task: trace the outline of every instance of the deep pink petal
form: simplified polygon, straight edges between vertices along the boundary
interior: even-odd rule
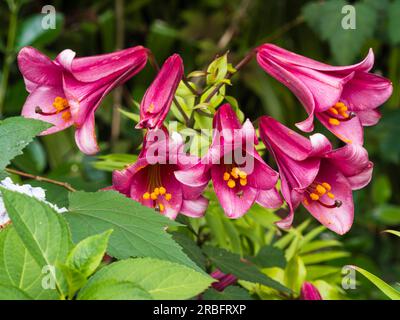
[[[40,107],[44,112],[51,113],[55,112],[57,110],[53,107],[53,103],[56,97],[60,97],[64,98],[64,92],[59,88],[41,86],[39,87],[29,95],[23,107],[22,112],[22,116],[30,118],[38,119],[47,122],[52,123],[54,126],[43,132],[42,135],[51,134],[65,129],[73,124],[73,120],[65,121],[62,117],[62,112],[55,115],[47,116],[41,115],[36,112],[36,107]]]
[[[282,206],[283,202],[281,197],[279,193],[276,188],[272,188],[274,189],[266,190],[260,190],[256,199],[256,202],[265,208],[276,209]]]
[[[149,128],[160,127],[162,124],[169,111],[178,86],[182,78],[184,70],[183,67],[183,62],[181,58],[178,54],[174,54],[166,60],[155,79],[147,90],[142,100],[140,108],[140,121],[136,128]]]
[[[185,215],[190,217],[197,218],[204,216],[206,210],[208,205],[208,200],[201,196],[200,197],[194,200],[190,200],[184,199],[182,205],[181,209],[181,213]]]
[[[379,121],[381,117],[381,113],[375,109],[376,110],[357,111],[356,114],[360,121],[363,126],[372,126],[376,125]]]
[[[309,205],[304,205],[307,210],[321,223],[331,230],[341,235],[349,231],[353,223],[354,209],[351,187],[347,179],[336,169],[326,161],[322,161],[320,171],[317,177],[316,181],[326,182],[330,184],[332,188],[331,191],[334,195],[335,199],[339,200],[343,203],[340,207],[332,208],[327,208],[315,201],[309,201]],[[325,195],[319,199],[327,204],[332,204],[334,201]]]
[[[148,51],[147,49],[141,46],[134,47],[110,53],[87,57],[75,58],[70,65],[69,70],[78,81],[85,82],[95,82],[109,77],[114,78],[118,77],[129,70],[136,69],[139,71],[144,67],[147,61]],[[68,65],[64,63],[64,67],[68,67]]]
[[[345,85],[341,99],[348,106],[350,111],[362,111],[375,109],[387,101],[391,95],[393,90],[393,86],[390,80],[374,74],[364,73],[356,73],[355,77]]]
[[[365,59],[357,64],[346,66],[332,66],[306,57],[292,52],[284,49],[272,44],[265,44],[256,49],[264,54],[267,54],[276,59],[290,64],[297,65],[321,71],[335,72],[336,71],[340,72],[345,71],[362,71],[367,72],[373,67],[374,61],[374,55],[372,49],[370,49]]]
[[[301,300],[323,300],[318,290],[315,286],[308,282],[304,282],[301,288],[301,292],[300,297]]]
[[[80,127],[76,129],[75,136],[75,140],[79,149],[84,153],[89,155],[96,154],[99,150],[97,143],[95,128],[95,121],[94,112],[91,112],[85,120],[85,121]]]
[[[238,218],[244,215],[250,208],[253,204],[257,196],[258,192],[257,190],[249,186],[241,187],[238,186],[232,189],[227,186],[227,182],[223,180],[223,175],[225,171],[225,165],[214,165],[211,169],[211,175],[214,187],[215,192],[220,203],[226,215],[230,218]]]
[[[345,143],[353,143],[362,145],[363,143],[364,135],[362,126],[360,120],[357,116],[348,121],[341,121],[339,125],[331,125],[329,122],[329,115],[325,113],[317,113],[316,115],[320,122],[330,131]]]
[[[49,59],[49,58],[34,48],[30,47],[25,47],[20,50],[17,59],[19,68],[24,78],[27,88],[28,92],[30,92],[37,88],[37,86],[41,85],[45,86],[61,88],[62,84],[62,68]]]
[[[260,117],[260,135],[264,142],[268,145],[270,149],[274,149],[276,153],[277,152],[281,152],[293,159],[298,160],[303,160],[307,158],[312,151],[312,146],[309,140],[292,130],[288,128],[271,117],[267,116]]]
[[[348,145],[330,152],[327,156],[332,165],[338,168],[344,176],[348,179],[353,190],[362,188],[366,186],[370,181],[372,176],[373,164],[369,161],[368,154],[366,149],[359,145],[352,144],[348,144]]]

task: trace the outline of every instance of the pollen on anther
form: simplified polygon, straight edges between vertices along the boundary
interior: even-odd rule
[[[319,200],[319,196],[317,194],[313,193],[311,193],[310,196],[311,199],[315,201],[318,200]]]
[[[331,187],[329,183],[325,182],[323,182],[322,185],[327,191],[330,191],[331,189]]]
[[[151,193],[147,192],[143,194],[143,199],[147,200],[150,199],[150,194]]]
[[[150,195],[150,196],[152,200],[156,200],[158,197],[158,195],[154,192],[153,191]]]
[[[223,176],[224,181],[228,181],[230,178],[230,174],[227,172],[225,172]]]
[[[166,193],[166,188],[162,187],[159,187],[159,192],[162,196],[163,195]]]
[[[229,188],[234,188],[236,185],[235,181],[231,179],[227,182],[227,184]]]
[[[61,116],[64,121],[69,121],[71,118],[71,113],[67,111],[61,114],[63,115]]]
[[[336,126],[340,124],[340,121],[337,119],[333,118],[329,118],[329,124]]]
[[[167,195],[166,193],[164,197],[166,201],[170,201],[172,197],[173,196],[169,193],[167,193]]]
[[[320,195],[324,195],[326,193],[326,189],[321,185],[317,185],[316,188],[317,193]]]
[[[333,107],[332,107],[328,109],[330,110],[329,111],[333,114],[338,115],[339,111],[338,113],[338,110]]]
[[[329,198],[334,199],[335,197],[333,193],[329,192],[328,191],[327,195]]]
[[[158,204],[160,212],[163,212],[165,210],[165,206],[161,203]]]
[[[247,180],[245,177],[244,179],[240,179],[240,185],[242,186],[246,186],[247,184]]]

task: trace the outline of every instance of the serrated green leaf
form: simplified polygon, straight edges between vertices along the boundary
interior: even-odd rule
[[[198,272],[185,266],[167,261],[149,258],[140,258],[136,259],[130,259],[117,262],[103,268],[93,276],[79,294],[78,299],[84,299],[88,296],[88,292],[94,292],[93,287],[105,281],[109,281],[128,282],[146,291],[153,299],[160,300],[166,299],[170,300],[181,299],[188,299],[204,291],[213,281],[211,277],[203,273]]]
[[[178,232],[174,232],[173,234],[173,238],[182,248],[184,253],[202,269],[205,270],[206,259],[201,250],[199,246],[191,239],[187,236],[183,234]]]
[[[153,300],[152,296],[140,287],[131,282],[127,281],[106,280],[97,282],[90,286],[84,293],[78,296],[78,300]]]
[[[54,268],[56,273],[54,279],[56,288],[60,294],[65,294],[65,285],[63,277],[57,268],[57,264],[64,262],[72,246],[69,229],[67,224],[63,217],[48,205],[32,197],[16,192],[1,188],[1,192],[6,209],[13,223],[13,225],[18,235],[33,258],[41,268],[46,267]]]
[[[276,267],[285,268],[287,262],[285,258],[284,252],[282,250],[272,246],[265,246],[260,249],[260,250],[256,256],[257,257],[251,258],[252,262],[263,268]]]
[[[0,122],[0,148],[1,152],[0,161],[0,170],[3,170],[10,162],[13,158],[22,153],[21,151],[32,141],[34,137],[43,131],[51,127],[50,124],[37,120],[20,117],[12,117]]]
[[[278,282],[269,277],[265,275],[256,267],[249,262],[247,263],[242,262],[240,256],[236,254],[229,252],[225,250],[209,246],[205,246],[203,249],[204,252],[210,259],[221,271],[225,273],[229,273],[235,275],[239,279],[244,280],[255,283],[258,283],[285,293],[290,293],[290,290]]]
[[[91,236],[85,239],[80,242],[72,249],[67,258],[66,263],[67,266],[80,272],[86,277],[88,277],[93,274],[100,264],[106,251],[108,244],[109,238],[113,230],[109,230],[101,234]]]
[[[384,281],[378,277],[369,272],[368,271],[356,266],[349,266],[357,271],[367,278],[370,281],[380,290],[387,296],[391,299],[394,300],[400,300],[400,291],[398,291],[392,287]]]
[[[13,225],[9,225],[5,230],[0,231],[0,282],[2,285],[13,286],[23,291],[33,299],[44,300],[49,300],[58,299],[59,295],[56,290],[43,289],[42,284],[42,279],[44,275],[41,268],[28,251],[14,229]]]
[[[121,259],[138,256],[139,257],[150,257],[177,262],[196,269],[200,268],[182,252],[182,248],[174,241],[172,240],[171,235],[164,231],[165,226],[177,226],[179,224],[155,212],[153,209],[143,206],[139,203],[134,201],[115,191],[101,191],[96,193],[76,192],[70,194],[70,212],[66,216],[70,226],[74,240],[77,242],[89,236],[103,232],[110,229],[114,230],[110,238],[109,244],[107,252],[112,256]]]
[[[252,298],[247,290],[237,286],[231,286],[226,288],[221,292],[211,288],[206,291],[202,294],[202,298],[205,300],[252,300]]]
[[[0,300],[32,300],[32,298],[19,288],[11,286],[0,284]]]

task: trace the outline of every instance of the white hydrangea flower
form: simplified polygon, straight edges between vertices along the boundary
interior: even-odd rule
[[[0,183],[1,186],[9,190],[18,192],[35,198],[47,204],[55,210],[56,212],[61,213],[68,211],[66,208],[58,208],[55,204],[49,203],[46,199],[45,190],[39,187],[32,187],[31,185],[27,184],[22,185],[14,184],[12,180],[8,177],[3,180]],[[0,229],[11,221],[6,211],[2,197],[0,191]]]

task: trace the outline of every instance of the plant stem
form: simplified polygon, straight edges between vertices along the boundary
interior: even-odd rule
[[[7,44],[6,49],[3,68],[2,73],[2,77],[0,87],[0,118],[2,118],[3,114],[5,98],[9,79],[10,68],[14,59],[14,47],[17,27],[18,7],[14,5],[15,6],[10,6],[10,18],[8,30]]]
[[[186,77],[184,75],[182,79],[182,80],[186,87],[196,96],[200,95],[199,94],[199,92],[194,88],[192,86],[188,81]]]
[[[68,183],[59,181],[44,177],[40,176],[34,175],[17,170],[9,168],[6,168],[5,171],[10,172],[8,173],[15,174],[21,176],[39,181],[46,182],[57,185],[63,187],[68,190],[72,192],[73,192],[77,191]]]
[[[234,72],[228,72],[225,78],[226,79],[230,79],[235,74],[244,66],[251,61],[255,54],[256,53],[254,49],[253,49],[234,67],[236,71]],[[214,95],[218,93],[222,86],[226,84],[222,82],[221,83],[217,85],[214,89],[207,97],[204,101],[204,103],[209,103]]]
[[[188,127],[190,123],[190,119],[189,118],[185,112],[182,107],[179,103],[175,97],[174,96],[173,101],[176,106],[178,110],[181,114],[184,119],[185,123],[186,126]]]

